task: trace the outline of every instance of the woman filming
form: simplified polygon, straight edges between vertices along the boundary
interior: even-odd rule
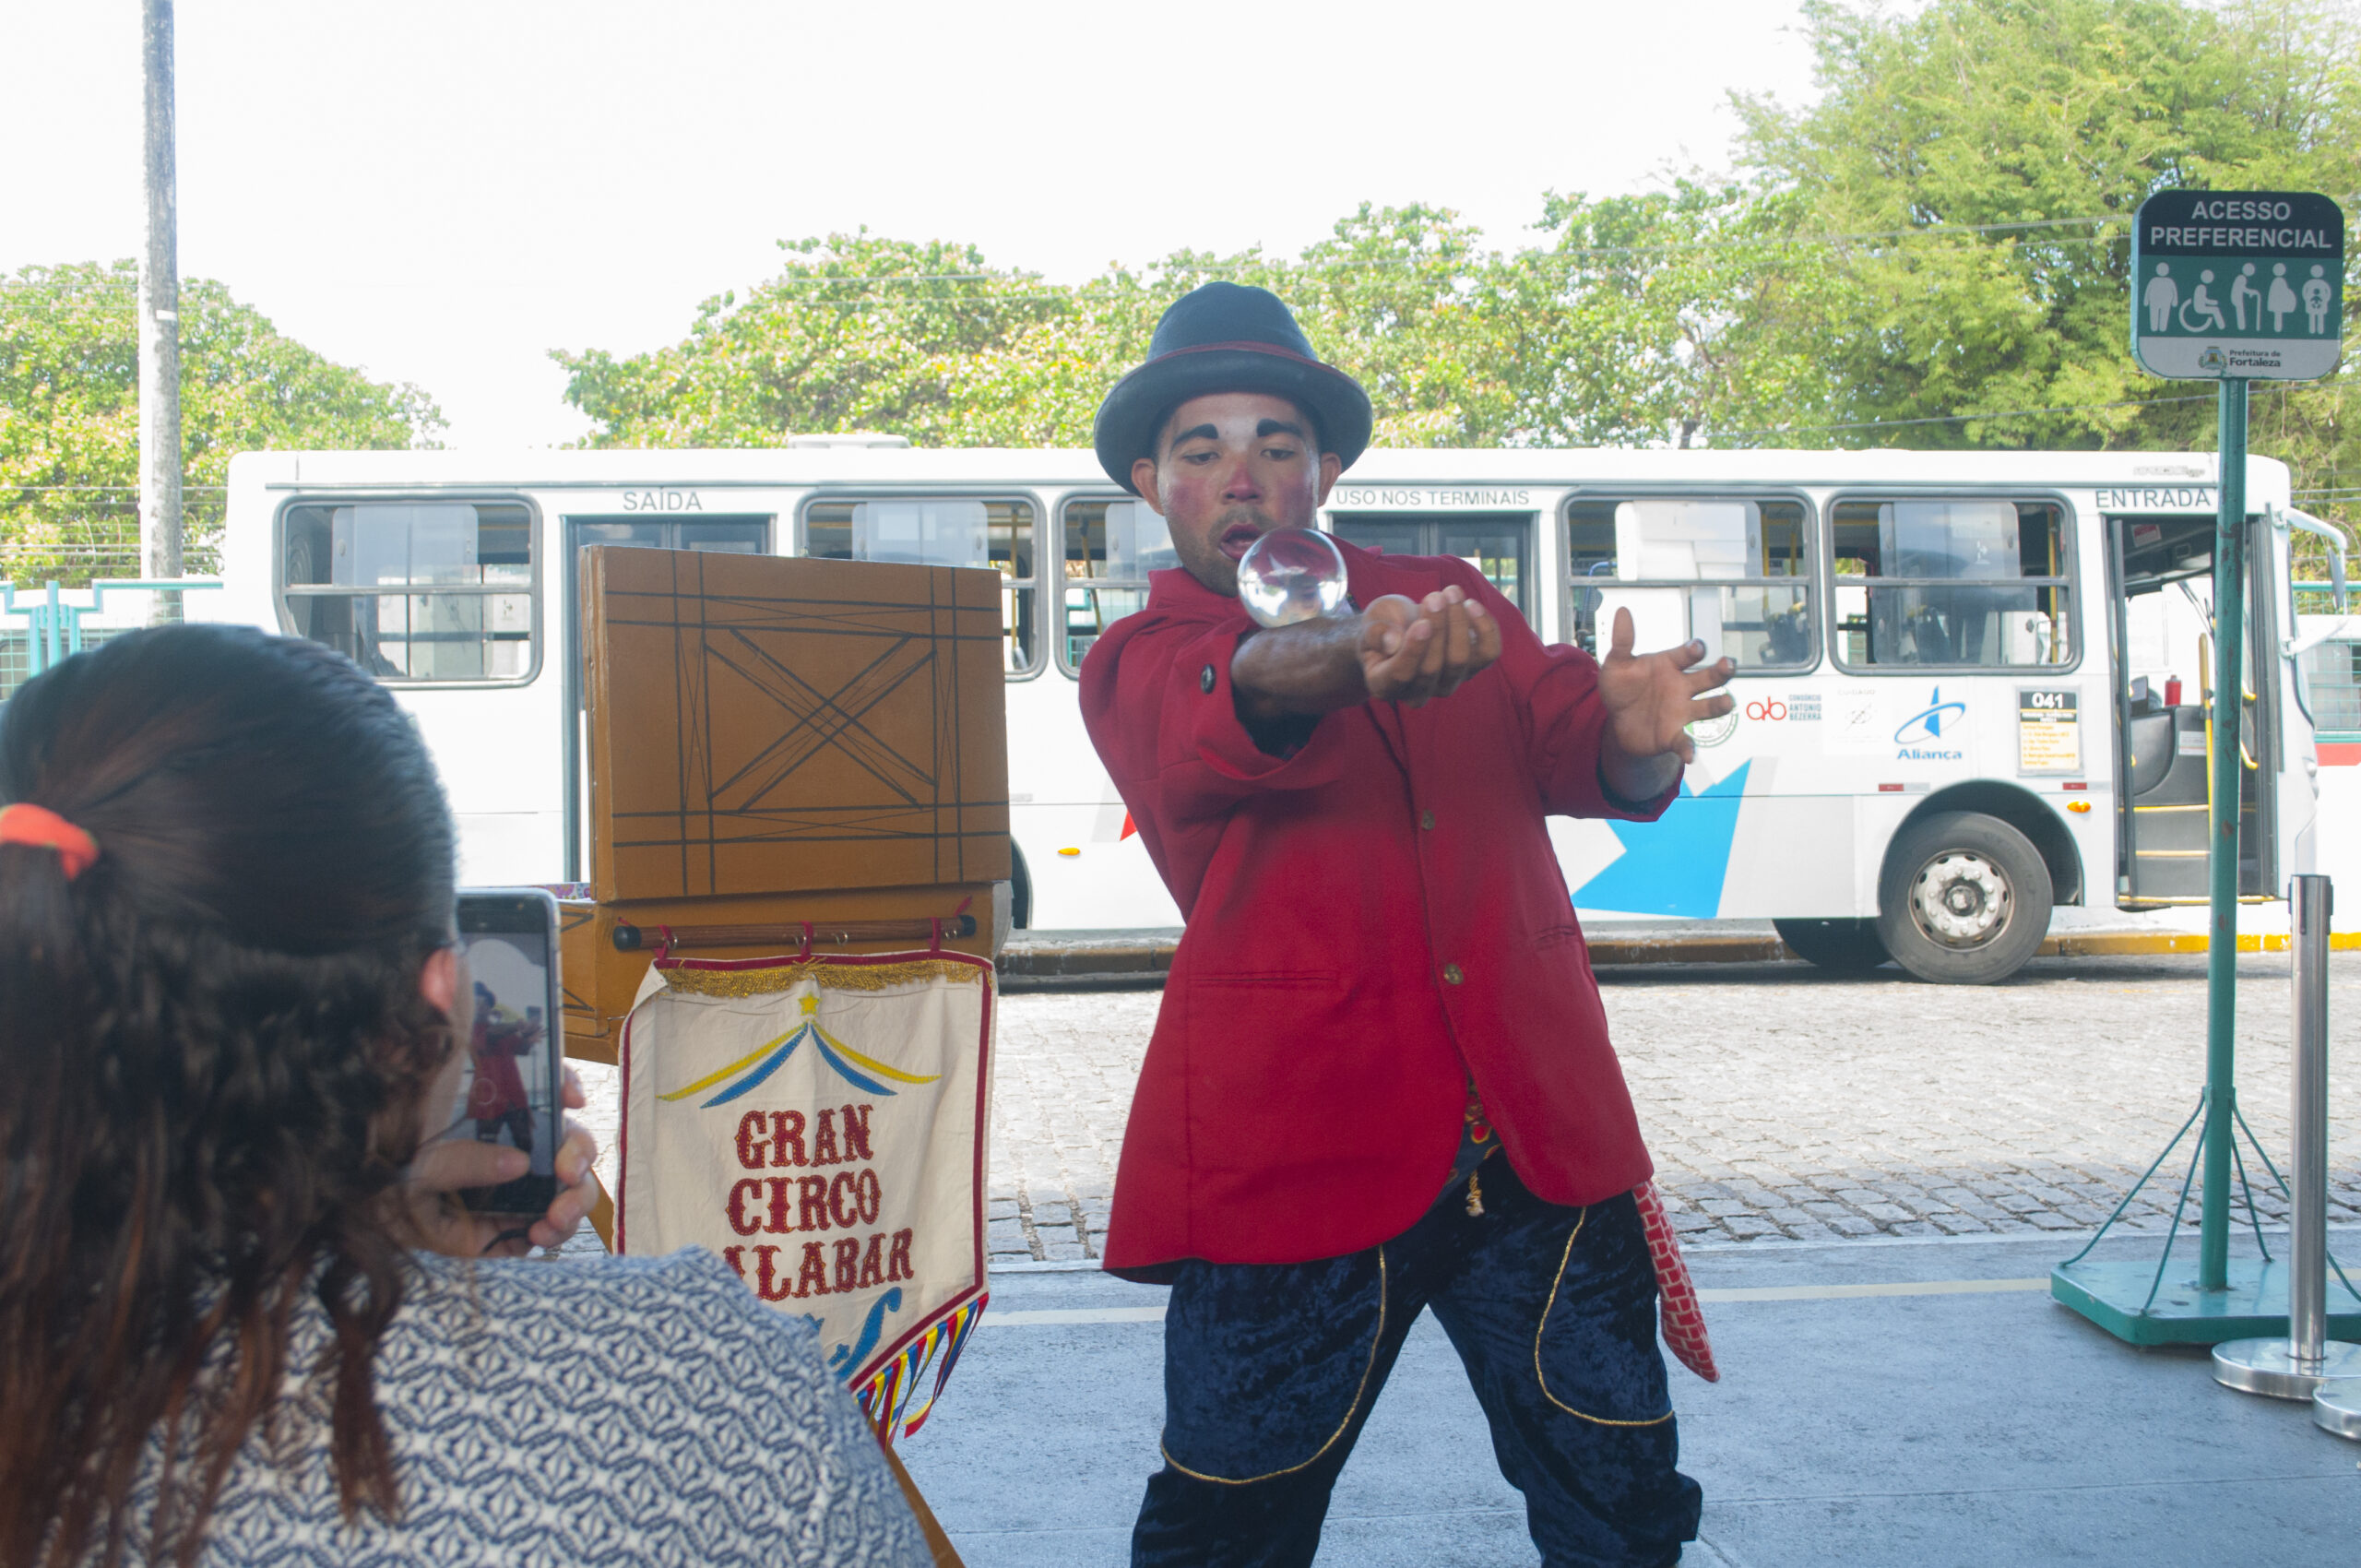
[[[555,1264],[481,1255],[525,1249],[449,1195],[522,1174],[522,1152],[467,1137],[445,1138],[466,1063],[471,989],[455,945],[454,827],[424,747],[388,694],[346,659],[315,645],[231,627],[184,626],[125,633],[31,681],[0,709],[0,1568],[125,1563],[927,1563],[920,1535],[873,1440],[801,1321],[770,1312],[712,1256]],[[577,1131],[558,1156],[563,1190],[529,1241],[558,1244],[586,1212],[592,1146]]]

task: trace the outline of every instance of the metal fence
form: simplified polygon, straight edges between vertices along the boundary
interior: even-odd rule
[[[36,586],[0,582],[0,700],[6,700],[27,681],[54,662],[92,647],[145,621],[150,606],[141,600],[123,601],[125,591],[145,595],[166,589],[178,593],[220,589],[219,579],[184,576],[171,579],[102,578],[71,592],[56,580]],[[116,597],[112,608],[107,602],[110,593]]]
[[[6,700],[35,673],[36,653],[33,635],[21,629],[0,630],[0,701]],[[131,628],[85,625],[81,633],[82,649],[88,651],[118,632]]]

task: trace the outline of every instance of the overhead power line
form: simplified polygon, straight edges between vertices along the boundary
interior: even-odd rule
[[[1880,428],[1894,428],[2023,418],[2127,408],[2141,408],[2195,402],[2214,402],[2216,394],[2206,393],[2005,410],[1982,411],[1912,418],[1775,427],[1758,431],[1727,433],[1707,430],[1701,433],[1710,440],[1748,440],[1764,436]],[[2335,382],[2314,382],[2299,384],[2283,384],[2275,389],[2283,396],[2292,393],[2338,389]]]
[[[1536,247],[1529,254],[1548,256],[1660,255],[1700,249],[1832,246],[1886,240],[2018,232],[2110,226],[2130,222],[2132,213],[2111,213],[2082,217],[1978,223],[1940,223],[1833,233],[1790,235],[1714,235],[1645,244]],[[1005,292],[1072,293],[1105,284],[1103,279],[1072,286],[1050,284],[1032,275],[981,272],[925,274],[819,274],[790,271],[747,287],[810,286],[921,287],[946,284],[1016,284],[1021,289]],[[136,279],[108,277],[85,280],[13,278],[0,279],[0,291],[128,291],[136,290]],[[1405,256],[1325,258],[1323,265],[1347,267],[1419,267],[1452,259],[1437,254]],[[471,286],[543,287],[550,275],[536,274],[522,278],[474,279]],[[358,282],[358,286],[379,287],[433,283],[410,278]],[[1219,274],[1240,270],[1234,264],[1186,269]],[[2335,198],[2347,207],[2361,201],[2361,194]],[[2092,236],[2081,243],[2111,243],[2118,236]],[[1275,266],[1293,266],[1299,263],[1275,257]]]

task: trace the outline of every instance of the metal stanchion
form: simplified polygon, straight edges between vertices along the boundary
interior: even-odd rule
[[[2331,888],[2327,876],[2302,875],[2292,878],[2291,900],[2294,1047],[2288,1284],[2289,1334],[2285,1339],[2251,1338],[2223,1343],[2213,1349],[2214,1376],[2226,1386],[2275,1397],[2309,1401],[2329,1379],[2361,1377],[2361,1346],[2328,1340],[2326,1223],[2327,1162],[2327,1015]]]
[[[2361,1378],[2331,1378],[2324,1382],[2313,1399],[2314,1421],[2321,1428],[2343,1437],[2361,1441]]]
[[[2338,1378],[2332,1374],[2325,1378],[2312,1398],[2316,1424],[2341,1436],[2361,1440],[2361,1377]],[[2324,1214],[2326,1141],[2324,1134],[2314,1140],[2308,1152],[2318,1166],[2304,1163],[2299,1154],[2296,1176],[2313,1196],[2308,1219],[2313,1232],[2324,1234]],[[2308,1089],[2318,1105],[2325,1106],[2325,1049],[2318,1051],[2308,1064],[2298,1048],[2298,1095]],[[2326,1042],[2324,961],[2318,1021],[2320,1042]],[[2315,1295],[2305,1300],[2317,1302],[2325,1293],[2325,1282],[2315,1265],[2310,1283]],[[2311,1342],[2318,1343],[2323,1332],[2317,1313],[2308,1313]],[[2291,1336],[2299,1320],[2291,1316]],[[2320,923],[2326,929],[2325,912]]]

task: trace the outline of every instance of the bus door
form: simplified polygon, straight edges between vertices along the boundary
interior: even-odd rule
[[[2209,900],[2211,768],[2207,717],[2213,667],[2213,582],[2215,520],[2208,515],[2110,516],[2106,524],[2113,591],[2110,622],[2117,763],[2117,903],[2127,909],[2203,904]],[[2271,534],[2249,518],[2243,697],[2239,704],[2240,800],[2238,893],[2249,902],[2276,897],[2280,738],[2277,707],[2279,636]]]
[[[1453,555],[1468,562],[1530,621],[1535,613],[1530,595],[1534,524],[1533,513],[1397,514],[1354,512],[1332,515],[1329,531],[1363,548],[1380,550],[1390,555]]]
[[[2313,730],[2317,777],[2308,855],[2299,848],[2292,871],[2325,873],[2339,881],[2361,886],[2361,638],[2342,617],[2304,613],[2296,622],[2299,638],[2334,628],[2337,634],[2300,653],[2296,696]]]
[[[564,779],[565,881],[583,880],[587,863],[586,812],[587,734],[579,597],[580,552],[588,545],[607,545],[756,554],[769,553],[772,518],[763,515],[656,520],[636,517],[567,517],[563,521],[565,537],[562,617],[564,625],[565,681],[564,751]]]

